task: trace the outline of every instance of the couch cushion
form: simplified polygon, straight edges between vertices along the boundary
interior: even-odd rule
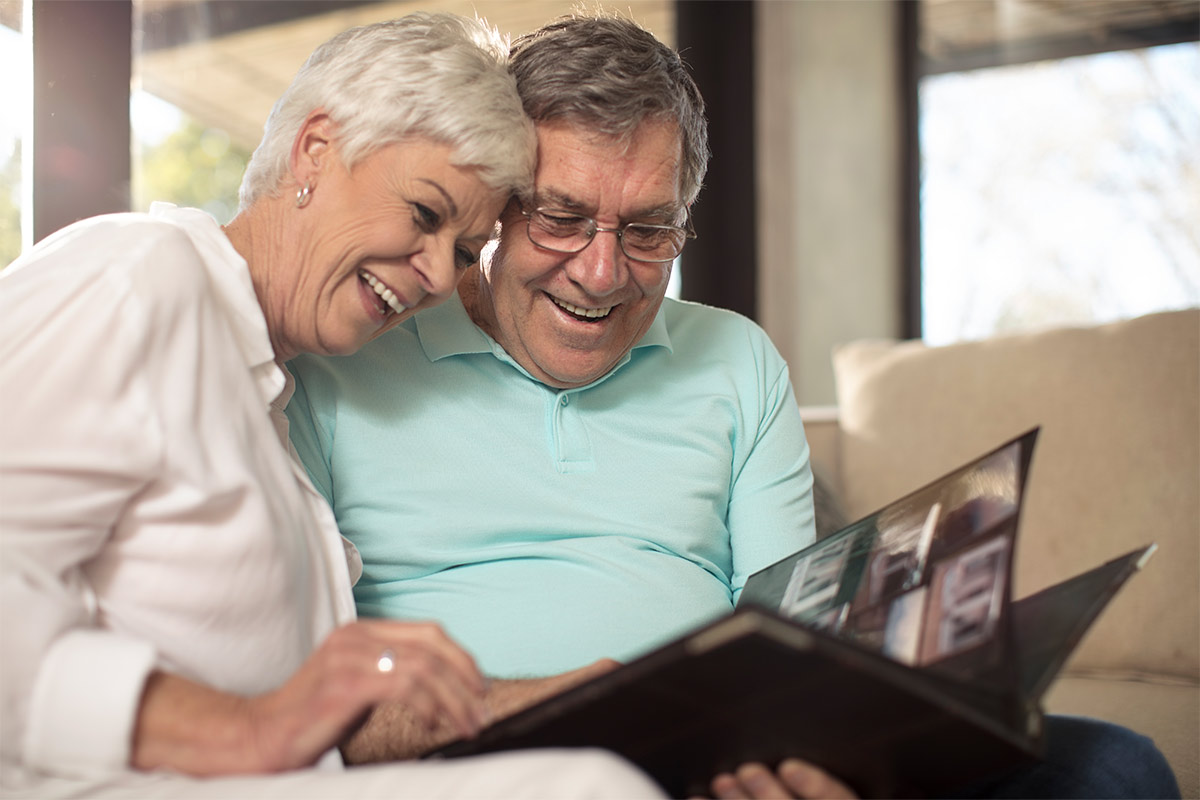
[[[1200,678],[1200,308],[1088,328],[1063,329],[932,348],[917,342],[861,341],[835,348],[834,365],[842,428],[840,483],[846,512],[855,519],[1033,426],[1043,426],[1032,468],[1017,555],[1016,594],[1024,596],[1153,540],[1161,547],[1142,574],[1134,577],[1085,640],[1069,667],[1076,670],[1110,670]]]
[[[1176,775],[1183,798],[1200,798],[1200,689],[1196,686],[1126,680],[1112,680],[1066,677],[1058,681],[1051,689],[1045,703],[1046,710],[1052,713],[1089,716],[1117,723],[1150,737],[1168,760]]]

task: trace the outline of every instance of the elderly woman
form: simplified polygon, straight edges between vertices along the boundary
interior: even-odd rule
[[[0,537],[3,662],[1,787],[20,794],[223,796],[501,795],[646,794],[655,791],[642,775],[606,754],[530,753],[487,760],[342,769],[335,748],[379,705],[399,706],[426,724],[448,719],[466,736],[483,724],[482,681],[471,658],[432,625],[355,621],[351,585],[361,567],[355,552],[339,537],[330,511],[288,454],[285,407],[292,390],[283,362],[299,353],[348,354],[423,307],[445,300],[488,240],[500,209],[532,177],[534,141],[496,34],[478,23],[446,15],[416,15],[348,31],[317,49],[277,104],[245,176],[240,213],[224,230],[202,212],[168,207],[85,220],[58,232],[0,274]]]

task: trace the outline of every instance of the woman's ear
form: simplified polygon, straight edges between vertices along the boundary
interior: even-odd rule
[[[318,178],[330,158],[335,125],[327,113],[322,109],[315,109],[305,118],[294,140],[289,163],[291,173],[299,186],[315,186],[318,182]]]

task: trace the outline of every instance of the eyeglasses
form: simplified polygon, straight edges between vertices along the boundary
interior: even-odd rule
[[[574,254],[586,249],[598,232],[612,232],[616,234],[625,255],[634,260],[659,263],[673,261],[681,252],[687,239],[697,237],[689,222],[687,228],[675,226],[644,223],[628,223],[618,228],[600,228],[594,219],[552,208],[538,208],[532,211],[522,211],[528,222],[527,231],[530,241],[538,247],[561,253]]]

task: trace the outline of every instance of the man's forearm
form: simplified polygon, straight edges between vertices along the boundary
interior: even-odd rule
[[[341,747],[343,758],[349,765],[414,758],[459,738],[451,726],[442,720],[431,728],[421,723],[401,704],[390,704],[377,707],[367,720]],[[485,702],[490,718],[497,721],[619,666],[616,661],[602,660],[576,670],[545,678],[523,679],[495,679],[490,682]]]

